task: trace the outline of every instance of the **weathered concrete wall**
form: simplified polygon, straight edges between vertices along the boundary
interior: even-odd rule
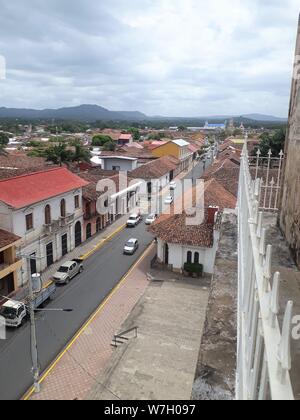
[[[231,400],[235,398],[235,383],[236,361],[237,335],[237,275],[238,271],[237,252],[237,218],[235,214],[224,214],[221,230],[221,235],[219,249],[217,253],[215,268],[212,285],[206,317],[206,324],[200,350],[195,381],[193,389],[193,400]]]
[[[291,94],[289,120],[286,145],[285,151],[286,155],[286,159],[283,180],[283,191],[281,204],[280,223],[281,228],[285,235],[297,263],[300,267],[300,19],[299,17],[298,33],[297,38],[295,62],[293,73],[293,77]]]

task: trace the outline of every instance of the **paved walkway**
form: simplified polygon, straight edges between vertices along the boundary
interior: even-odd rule
[[[42,378],[41,393],[31,395],[31,399],[36,400],[83,400],[97,382],[97,377],[106,366],[113,352],[111,345],[112,337],[118,332],[120,327],[141,297],[149,284],[145,274],[150,266],[150,262],[154,255],[155,249],[153,245],[146,253],[145,257],[140,259],[138,263],[121,282],[118,286],[100,307],[90,320],[78,334],[75,339],[58,358]]]
[[[208,301],[209,289],[202,285],[202,281],[198,279],[186,279],[182,277],[178,280],[168,280],[161,282],[151,282],[144,295],[138,303],[122,327],[123,331],[138,325],[138,336],[119,347],[114,353],[105,372],[100,373],[91,393],[87,396],[86,400],[164,400],[169,401],[190,400],[192,391]],[[160,279],[162,273],[158,273]]]

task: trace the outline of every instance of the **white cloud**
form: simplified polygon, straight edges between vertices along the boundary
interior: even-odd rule
[[[80,103],[96,103],[114,109],[140,110],[149,114],[186,115],[257,112],[287,115],[291,74],[299,7],[296,0],[279,1],[237,0],[133,0],[113,0],[102,2],[77,0],[71,4],[66,0],[33,0],[8,2],[0,0],[0,55],[7,57],[7,79],[0,81],[1,106],[55,107]]]

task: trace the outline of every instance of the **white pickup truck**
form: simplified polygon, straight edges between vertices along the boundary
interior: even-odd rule
[[[54,274],[53,279],[56,284],[68,284],[72,278],[83,271],[83,264],[81,259],[73,259],[75,260],[64,262],[66,263],[62,264],[58,271]]]
[[[21,326],[26,320],[28,316],[28,308],[29,302],[28,297],[22,301],[9,300],[4,304],[0,310],[0,314],[5,320],[6,327],[13,328],[17,328]],[[34,309],[37,309],[47,301],[52,299],[56,291],[56,286],[52,281],[42,289],[40,293],[34,294],[34,298],[33,303]]]

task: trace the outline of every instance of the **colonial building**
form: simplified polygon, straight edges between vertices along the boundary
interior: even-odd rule
[[[173,180],[180,172],[181,167],[180,165],[180,161],[172,156],[165,156],[154,161],[148,163],[138,168],[130,173],[130,177],[136,179],[140,179],[147,182],[147,191],[149,195],[158,193],[161,190]]]
[[[133,143],[133,136],[130,134],[121,134],[118,139],[118,145],[123,146],[127,144],[129,144]]]
[[[129,212],[138,204],[140,182],[135,182],[130,178],[121,173],[117,175],[109,176],[105,176],[105,171],[103,171],[102,175],[96,171],[88,171],[79,175],[88,182],[88,185],[83,188],[83,207],[84,213],[83,217],[84,221],[83,230],[83,234],[84,240],[87,240],[100,232],[113,222],[120,216]],[[97,204],[99,199],[103,200],[103,204],[107,203],[105,214],[99,214]],[[106,187],[108,188],[113,182],[114,191],[105,191]],[[99,181],[103,181],[103,186],[100,191],[97,191]]]
[[[215,180],[211,180],[205,183],[204,192],[204,211],[205,215],[204,220],[201,224],[191,225],[187,223],[188,216],[186,210],[178,214],[162,215],[150,226],[149,230],[157,239],[157,261],[173,271],[178,272],[183,272],[186,264],[202,265],[204,273],[213,274],[216,252],[218,248],[219,233],[218,214],[226,208],[234,209],[236,206],[236,198],[226,190]],[[193,205],[196,206],[195,200]]]
[[[18,274],[20,270],[22,265],[22,261],[16,257],[16,247],[19,245],[21,238],[9,232],[0,229],[0,303],[2,300],[2,296],[6,297],[11,295],[18,287]]]
[[[25,175],[0,181],[0,227],[22,238],[19,248],[20,254],[24,256],[32,256],[31,263],[31,273],[41,272],[82,243],[82,226],[83,222],[82,199],[82,189],[88,183],[65,168],[57,168],[49,170]],[[24,258],[22,271],[18,279],[18,287],[28,282],[28,276],[26,260]]]
[[[157,147],[152,150],[153,155],[159,158],[167,156],[172,156],[180,161],[180,171],[188,170],[192,163],[193,159],[193,152],[189,150],[190,143],[182,139],[178,139],[171,141],[167,142],[163,142],[163,144]]]

